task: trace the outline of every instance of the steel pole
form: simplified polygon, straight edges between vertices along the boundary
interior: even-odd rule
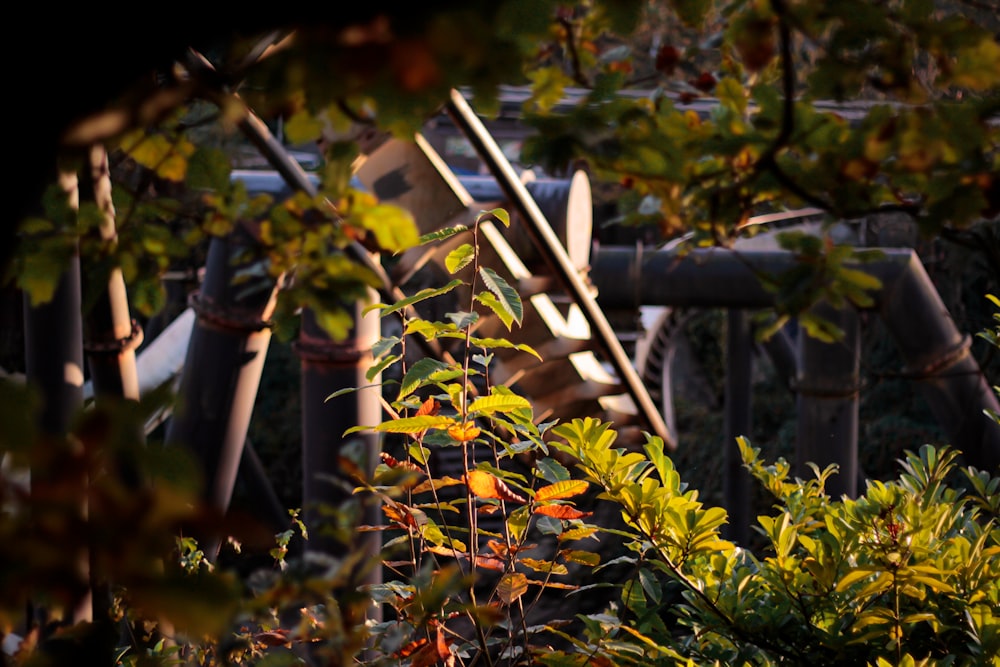
[[[746,312],[741,309],[728,309],[727,315],[726,349],[727,355],[725,390],[725,442],[723,450],[723,488],[725,504],[729,518],[727,537],[744,546],[748,546],[752,521],[750,513],[750,497],[751,479],[748,472],[744,469],[736,440],[740,436],[750,437],[752,414],[753,335]]]
[[[220,512],[228,510],[271,334],[267,321],[273,312],[277,294],[273,280],[265,277],[233,284],[233,276],[242,267],[234,261],[252,242],[239,228],[229,236],[212,238],[209,248],[204,281],[199,292],[192,295],[190,304],[197,314],[197,321],[192,331],[179,386],[177,403],[167,429],[165,444],[188,447],[199,462],[204,475],[204,500]],[[204,548],[205,554],[214,554],[219,544],[213,543]]]
[[[860,378],[860,324],[857,311],[850,306],[837,310],[825,305],[817,308],[818,314],[838,325],[844,332],[843,340],[826,343],[804,333],[799,336],[799,371],[795,383],[797,395],[797,433],[794,472],[798,476],[806,480],[814,475],[805,464],[814,463],[822,470],[833,463],[840,471],[828,479],[825,490],[833,497],[856,497],[858,484],[858,421]]]
[[[78,484],[81,495],[86,493],[87,472],[79,466],[79,457],[74,457],[67,441],[75,419],[83,404],[83,388],[84,380],[82,339],[80,259],[76,245],[59,279],[50,301],[40,304],[32,304],[29,293],[24,295],[24,330],[26,382],[41,393],[41,405],[36,420],[40,437],[32,456],[31,477],[31,494],[45,497],[49,485]],[[80,588],[66,619],[73,623],[90,621],[92,617],[92,591],[89,584],[89,554],[83,550],[78,556],[78,571],[74,573]],[[69,209],[78,210],[78,179],[74,172],[59,172],[59,184],[66,195]],[[87,510],[85,497],[80,497],[78,521],[85,523]]]
[[[353,490],[360,482],[351,473],[352,468],[369,480],[378,461],[380,448],[377,435],[370,431],[344,436],[344,432],[355,425],[377,425],[381,419],[379,378],[366,379],[366,372],[373,364],[372,347],[380,335],[380,323],[376,312],[362,317],[361,304],[353,304],[355,325],[350,335],[343,341],[335,341],[318,325],[312,310],[303,310],[300,335],[296,348],[301,364],[302,420],[303,508],[310,533],[307,550],[340,556],[361,551],[369,555],[369,569],[362,583],[375,584],[381,581],[379,532],[356,532],[357,525],[375,526],[380,522],[380,500],[367,494],[354,494]],[[336,391],[350,388],[361,388],[330,398]],[[344,515],[354,508],[359,510],[355,515]]]
[[[641,419],[646,422],[653,434],[662,438],[670,450],[677,447],[666,426],[662,415],[656,407],[602,310],[549,223],[493,137],[460,92],[452,89],[446,111],[473,146],[525,223],[525,227],[557,278],[581,310],[619,379],[625,386],[635,404]]]

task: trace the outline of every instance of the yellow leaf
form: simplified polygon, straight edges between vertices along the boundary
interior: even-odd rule
[[[564,480],[538,489],[535,495],[535,500],[540,502],[544,501],[569,498],[577,496],[585,492],[589,486],[588,482],[581,480]]]
[[[508,573],[503,576],[497,586],[497,593],[502,602],[509,605],[516,601],[527,591],[528,585],[527,577],[523,574],[519,573]]]

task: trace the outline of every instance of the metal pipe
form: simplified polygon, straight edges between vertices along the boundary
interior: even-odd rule
[[[641,420],[647,423],[653,434],[662,438],[670,450],[676,449],[676,443],[606,317],[547,220],[517,175],[501,149],[460,92],[452,89],[446,112],[474,147],[481,159],[495,178],[525,223],[526,228],[556,277],[582,311],[592,331],[616,373],[634,402]]]
[[[1000,402],[968,350],[968,338],[958,330],[917,255],[912,249],[882,249],[883,258],[858,266],[881,280],[882,288],[874,293],[874,310],[880,315],[897,345],[910,373],[954,447],[961,450],[968,464],[989,470],[1000,468],[1000,430],[984,414],[984,410],[1000,411]],[[757,308],[774,306],[773,295],[765,289],[759,277],[768,273],[775,274],[795,268],[797,260],[793,253],[781,251],[736,251],[724,249],[696,249],[682,255],[674,250],[644,253],[639,271],[639,302],[644,305]],[[635,286],[620,280],[637,268],[637,252],[631,247],[598,248],[593,252],[591,277],[598,291],[598,302],[607,308],[632,307],[636,300]]]
[[[130,316],[128,299],[120,266],[115,266],[107,270],[105,286],[88,285],[88,292],[94,292],[94,302],[88,306],[83,322],[84,346],[95,394],[99,397],[114,397],[136,400],[140,397],[135,350],[142,340],[142,329]],[[101,211],[102,219],[98,232],[102,241],[112,243],[116,237],[114,207],[111,196],[111,182],[106,151],[103,146],[94,146],[89,150],[80,180],[80,199],[94,204]]]
[[[232,261],[252,242],[241,229],[226,237],[213,238],[209,247],[204,281],[199,292],[192,295],[191,304],[198,318],[191,335],[180,383],[178,401],[167,429],[165,444],[187,446],[200,461],[205,477],[204,498],[210,505],[223,512],[228,509],[271,334],[267,322],[273,311],[276,300],[276,286],[268,276],[255,278],[233,285],[233,276],[242,267]],[[207,554],[214,554],[219,545],[213,544],[204,549]]]
[[[858,423],[860,380],[860,323],[857,311],[852,307],[836,310],[824,304],[816,309],[818,314],[838,325],[844,332],[843,340],[828,344],[803,333],[798,337],[800,366],[795,385],[797,396],[797,425],[795,474],[804,479],[813,477],[805,462],[812,462],[822,470],[834,463],[840,472],[827,480],[826,491],[833,497],[856,497],[858,484]]]
[[[380,557],[380,539],[377,532],[355,532],[356,525],[376,525],[380,522],[379,501],[367,494],[357,495],[352,492],[358,482],[345,466],[356,466],[366,479],[370,479],[378,460],[380,448],[375,432],[356,433],[346,438],[343,433],[358,424],[375,425],[381,420],[379,378],[368,380],[364,375],[373,364],[372,347],[380,336],[380,323],[377,312],[362,316],[360,303],[354,303],[354,329],[345,341],[335,341],[318,325],[314,313],[307,308],[303,312],[299,339],[295,347],[301,362],[302,421],[303,509],[311,534],[306,550],[340,556],[360,550],[370,555],[372,567],[363,583],[373,584],[381,582]],[[360,502],[359,516],[343,517],[353,498]],[[329,398],[334,392],[351,387],[360,389]]]
[[[31,470],[31,493],[45,494],[44,487],[50,484],[60,484],[62,477],[86,476],[86,471],[68,469],[73,463],[65,445],[75,419],[83,404],[83,385],[84,381],[82,340],[80,259],[76,247],[59,278],[51,300],[41,304],[32,304],[29,294],[24,294],[24,333],[26,382],[41,393],[41,405],[36,418],[39,434]],[[92,620],[92,589],[87,585],[78,592],[79,596],[67,612],[68,619],[73,623]],[[77,174],[61,171],[58,178],[70,208],[77,210],[79,199]],[[84,551],[79,556],[78,582],[89,581],[89,555]],[[87,510],[85,497],[80,497],[80,519],[85,520]],[[79,489],[85,494],[85,485]]]
[[[752,333],[746,312],[741,309],[729,309],[727,315],[726,349],[727,355],[725,390],[725,441],[723,449],[723,493],[729,520],[726,537],[744,545],[749,543],[752,520],[750,512],[750,501],[751,477],[743,467],[736,440],[740,436],[750,437],[752,414],[752,381],[753,359]]]

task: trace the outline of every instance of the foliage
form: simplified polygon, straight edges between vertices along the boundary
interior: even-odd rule
[[[776,498],[775,512],[759,519],[770,550],[757,556],[718,537],[726,514],[697,500],[653,437],[640,452],[615,449],[613,428],[591,420],[536,425],[528,401],[488,381],[492,351],[512,343],[473,336],[475,319],[488,311],[512,328],[522,317],[519,296],[501,277],[477,266],[477,227],[506,218],[497,210],[480,217],[446,266],[466,279],[374,309],[404,319],[403,335],[383,342],[373,374],[401,366],[399,392],[385,407],[394,418],[371,428],[407,441],[399,459],[386,454],[373,479],[359,478],[357,500],[379,498],[387,518],[385,554],[393,580],[365,587],[380,561],[356,550],[339,557],[288,558],[294,539],[307,537],[295,514],[276,539],[225,521],[197,503],[190,464],[135,437],[159,396],[129,414],[92,410],[56,443],[33,431],[30,397],[4,383],[4,454],[14,467],[35,473],[31,494],[1,474],[2,632],[35,622],[26,613],[27,600],[67,616],[95,584],[106,613],[92,626],[31,625],[15,664],[43,664],[84,648],[118,646],[124,664],[291,664],[304,655],[336,665],[350,662],[604,664],[769,663],[908,664],[927,660],[976,665],[998,654],[997,480],[988,472],[967,470],[968,493],[950,483],[954,452],[927,448],[907,457],[899,481],[871,483],[862,498],[833,500],[823,495],[824,470],[814,481],[790,481],[783,461],[768,466],[743,442],[744,461]],[[357,22],[314,21],[267,38],[213,43],[217,71],[189,59],[146,77],[144,86],[71,124],[57,141],[65,177],[79,170],[76,151],[103,142],[114,157],[117,237],[97,238],[98,211],[63,180],[19,227],[18,254],[3,272],[37,303],[50,299],[63,265],[79,248],[86,276],[120,265],[140,313],[158,311],[162,273],[238,227],[254,233],[261,246],[242,278],[265,276],[279,289],[276,331],[287,334],[296,309],[308,305],[331,334],[342,338],[350,323],[341,304],[383,284],[366,251],[390,254],[420,242],[410,216],[350,187],[350,166],[363,143],[357,129],[412,135],[455,87],[470,87],[479,110],[495,111],[500,83],[528,84],[527,117],[541,131],[525,148],[524,160],[555,171],[578,159],[628,191],[629,219],[652,221],[669,234],[691,228],[695,244],[729,244],[759,211],[808,204],[845,219],[876,210],[904,211],[928,233],[955,231],[998,212],[997,100],[1000,47],[989,29],[928,1],[691,0],[563,3],[509,0],[386,11]],[[225,142],[251,122],[251,107],[298,145],[323,140],[325,163],[315,191],[285,198],[253,197],[231,175]],[[795,247],[825,278],[802,302],[785,302],[781,317],[805,310],[820,296],[863,302],[870,280],[844,267],[842,252],[800,240]],[[274,556],[249,578],[206,560],[200,536],[229,536]],[[547,595],[567,593],[615,592],[604,613],[538,618]],[[465,356],[457,363],[429,359],[406,366],[407,336],[463,340]],[[468,295],[468,309],[437,323],[410,317],[405,306],[453,291]],[[593,491],[620,510],[622,525],[597,525],[584,502]],[[462,451],[462,478],[436,478],[432,462],[446,447]],[[616,567],[630,572],[624,582],[578,585],[575,578]],[[668,24],[643,53],[626,37],[658,21]],[[625,555],[603,563],[594,545],[598,539],[621,544]],[[832,107],[826,101],[860,98],[864,105]],[[365,620],[375,599],[387,618]],[[795,280],[776,287],[795,294]]]

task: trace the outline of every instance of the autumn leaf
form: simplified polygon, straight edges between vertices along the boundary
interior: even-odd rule
[[[594,512],[586,512],[578,510],[576,508],[566,505],[545,505],[534,508],[534,513],[565,520],[579,519],[591,516]]]
[[[473,440],[480,435],[481,431],[473,422],[465,422],[461,424],[454,424],[447,429],[448,435],[459,442],[467,442]]]
[[[411,513],[403,505],[387,505],[382,505],[382,511],[390,521],[404,528],[417,528],[417,522]]]
[[[513,502],[526,503],[525,499],[514,492],[504,482],[488,472],[477,470],[472,470],[464,477],[469,490],[478,498],[490,498]]]
[[[577,496],[585,492],[589,486],[588,482],[581,480],[564,480],[538,489],[535,495],[535,500],[539,502],[558,499],[564,499]]]
[[[381,461],[391,468],[398,468],[412,472],[422,474],[423,472],[421,468],[411,461],[407,460],[399,461],[386,452],[381,452],[380,457]]]
[[[437,627],[435,640],[433,643],[423,640],[425,642],[412,656],[411,667],[431,667],[438,664],[439,661],[444,661],[446,665],[453,663],[448,640],[444,635],[440,627]]]
[[[504,570],[506,565],[503,560],[494,556],[484,555],[476,555],[476,565],[481,568],[502,571]]]
[[[425,638],[420,638],[409,643],[402,647],[393,654],[393,657],[398,658],[407,658],[414,654],[418,650],[430,642]]]
[[[516,601],[527,591],[528,583],[527,577],[523,574],[519,573],[508,573],[503,576],[497,586],[497,593],[501,601],[509,605]]]
[[[440,403],[432,397],[429,397],[423,401],[415,416],[422,416],[427,415],[434,416],[438,415],[440,408]]]
[[[495,553],[501,556],[507,555],[508,553],[515,554],[521,551],[532,550],[538,546],[535,544],[523,544],[519,546],[512,544],[509,548],[504,543],[492,539],[487,541],[487,546]]]

